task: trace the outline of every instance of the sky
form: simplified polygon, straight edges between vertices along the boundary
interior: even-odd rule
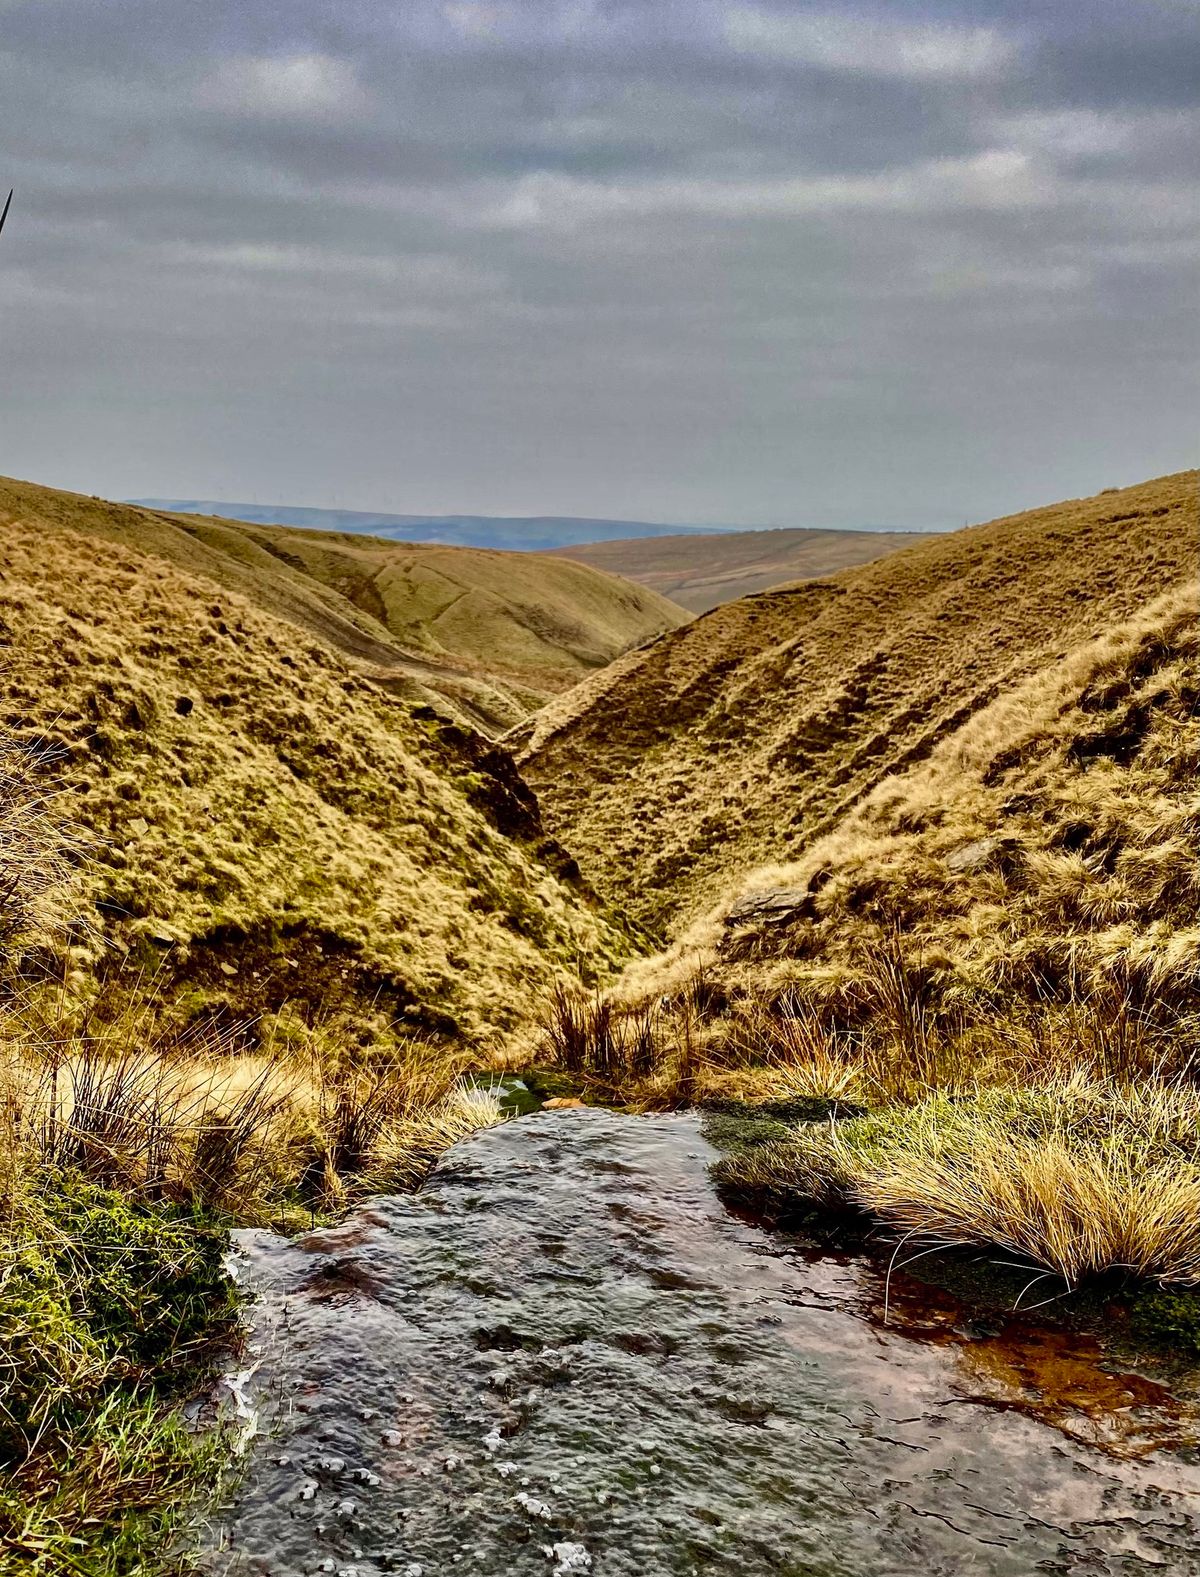
[[[756,525],[949,527],[1195,465],[1200,399],[1200,8],[1195,0],[948,0],[938,4],[666,0],[0,0],[0,193],[18,189],[0,244],[0,472],[104,496],[198,497],[419,513],[562,514]]]

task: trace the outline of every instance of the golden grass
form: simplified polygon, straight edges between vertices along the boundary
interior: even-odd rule
[[[764,866],[745,879],[659,958],[632,966],[620,986],[621,998],[633,1002],[672,993],[700,962],[728,1000],[802,1005],[844,1027],[904,1012],[996,1022],[1014,1001],[1054,1006],[1112,994],[1158,1012],[1194,1001],[1200,973],[1200,800],[1195,789],[1200,752],[1198,587],[1190,582],[1005,692],[942,741],[926,760],[883,782],[796,863]],[[780,891],[790,895],[791,913],[756,917],[746,901]],[[924,1005],[896,996],[905,981],[922,995]],[[906,972],[887,976],[889,958]]]
[[[5,1187],[19,1190],[21,1173],[47,1168],[73,1173],[132,1198],[184,1204],[245,1222],[285,1222],[311,1211],[339,1210],[349,1198],[380,1188],[412,1186],[440,1151],[475,1129],[500,1119],[494,1099],[457,1087],[460,1063],[438,1048],[419,1044],[365,1067],[339,1067],[325,1059],[233,1054],[222,1039],[188,1053],[138,1041],[136,1024],[125,1024],[97,1041],[68,1036],[21,1043],[10,1030],[0,1068],[0,1107],[5,1125]]]
[[[932,1246],[973,1246],[1002,1250],[1073,1285],[1086,1276],[1113,1271],[1189,1286],[1200,1284],[1200,1094],[1191,1086],[1142,1084],[1134,1089],[1088,1082],[1076,1076],[1012,1091],[978,1091],[952,1099],[944,1095],[838,1123],[804,1125],[789,1140],[726,1164],[726,1180],[739,1186],[780,1190],[832,1203],[853,1203],[902,1234],[915,1253]]]
[[[522,769],[542,801],[547,823],[577,856],[588,878],[644,922],[673,930],[718,902],[755,868],[799,862],[874,789],[926,760],[981,712],[1096,634],[1137,616],[1148,603],[1196,574],[1197,473],[1191,472],[955,532],[830,578],[726,604],[589,680],[551,704],[520,734]]]
[[[585,673],[687,619],[684,611],[655,593],[597,570],[532,554],[407,544],[162,512],[0,479],[0,523],[52,535],[67,529],[152,556],[209,582],[210,597],[233,592],[264,612],[295,625],[298,647],[311,637],[411,700],[426,703],[493,736],[514,724]]]
[[[57,809],[87,829],[90,846],[74,925],[54,965],[75,996],[94,995],[98,970],[117,970],[127,990],[148,973],[163,976],[158,998],[181,1022],[239,1020],[269,1029],[280,1013],[306,1020],[339,1012],[351,1036],[390,1042],[394,1024],[454,1041],[490,1041],[521,1018],[531,994],[574,966],[602,973],[629,951],[626,941],[577,882],[539,825],[536,806],[503,757],[462,729],[445,727],[360,675],[312,638],[160,560],[93,537],[9,524],[0,543],[0,613],[10,632],[0,703],[0,728],[25,750],[54,755],[45,780],[62,788]]]

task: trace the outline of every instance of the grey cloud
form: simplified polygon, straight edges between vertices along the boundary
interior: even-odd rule
[[[1194,153],[1200,122],[1200,25],[1193,7],[1119,3],[800,4],[549,0],[239,3],[37,1],[0,6],[0,180],[19,188],[0,254],[0,469],[116,495],[236,496],[406,511],[551,512],[756,522],[948,524],[1188,463],[1199,343],[1192,313],[1200,234]]]

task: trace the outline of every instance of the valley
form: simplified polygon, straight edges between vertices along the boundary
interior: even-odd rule
[[[0,521],[57,536],[66,531],[117,544],[200,576],[297,626],[408,700],[430,702],[489,735],[503,731],[588,672],[689,617],[685,611],[656,594],[602,573],[535,557],[472,548],[399,544],[367,536],[253,525],[214,517],[172,514],[0,479]]]
[[[21,1371],[0,1412],[0,1573],[100,1577],[182,1571],[201,1540],[193,1519],[218,1492],[230,1508],[210,1535],[233,1571],[388,1570],[691,1570],[823,1570],[830,1539],[854,1577],[881,1577],[874,1526],[948,1575],[982,1544],[994,1571],[1020,1573],[1070,1539],[1102,1573],[1141,1570],[1097,1507],[1125,1500],[1138,1561],[1173,1541],[1174,1570],[1200,1570],[1200,1551],[1179,1500],[1200,1405],[1200,956],[1197,482],[1191,471],[1004,519],[698,613],[567,558],[420,545],[158,512],[15,483],[0,484],[3,1012],[5,1255],[0,1322]],[[829,1409],[853,1419],[837,1445],[837,1474],[872,1482],[918,1452],[940,1452],[954,1484],[973,1451],[1011,1452],[1021,1470],[983,1486],[967,1530],[919,1474],[862,1517],[857,1498],[831,1496]],[[291,1395],[295,1456],[266,1432],[275,1393],[237,1357],[249,1321]],[[597,1401],[617,1384],[650,1444],[614,1467]],[[1068,1516],[1046,1485],[1064,1450],[1097,1506]],[[232,1479],[228,1443],[184,1426],[199,1395],[246,1450]],[[374,1371],[402,1308],[407,1392]],[[225,1270],[232,1230],[264,1302],[253,1314]],[[870,1396],[829,1353],[847,1341],[874,1353]],[[962,1437],[948,1440],[930,1396],[960,1391]],[[814,1543],[780,1537],[801,1494]],[[358,1344],[355,1394],[329,1341]],[[769,1329],[741,1302],[752,1264]],[[446,1411],[430,1398],[442,1364],[457,1377]],[[694,1474],[711,1515],[678,1490]]]

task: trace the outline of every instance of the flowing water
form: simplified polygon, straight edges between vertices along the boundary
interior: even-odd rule
[[[1085,1342],[1061,1335],[979,1332],[950,1300],[895,1282],[888,1326],[879,1322],[882,1280],[869,1261],[812,1256],[800,1240],[741,1221],[723,1208],[706,1175],[714,1154],[691,1116],[627,1117],[587,1110],[540,1113],[475,1136],[447,1154],[420,1195],[377,1199],[340,1225],[294,1241],[243,1233],[241,1276],[258,1294],[249,1359],[236,1385],[242,1408],[258,1417],[244,1484],[213,1540],[212,1570],[260,1577],[397,1572],[412,1577],[549,1577],[586,1570],[599,1577],[737,1574],[741,1577],[1031,1577],[1035,1574],[1200,1574],[1200,1465],[1185,1410],[1149,1379],[1107,1372]]]

